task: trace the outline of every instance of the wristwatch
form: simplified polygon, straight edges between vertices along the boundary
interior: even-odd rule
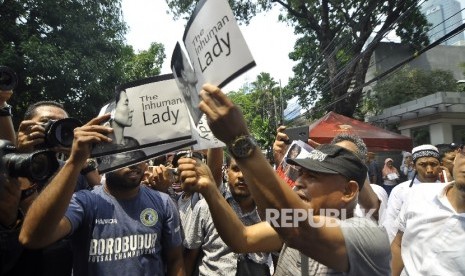
[[[244,135],[238,137],[234,139],[232,143],[228,145],[228,150],[232,156],[236,159],[244,159],[250,157],[258,145],[256,141],[252,136],[248,135]]]
[[[0,117],[12,116],[12,106],[8,104],[5,104],[4,106],[0,108]]]
[[[86,163],[86,166],[82,169],[80,173],[81,175],[85,175],[90,172],[96,170],[98,166],[98,164],[96,160],[92,158],[89,158]]]

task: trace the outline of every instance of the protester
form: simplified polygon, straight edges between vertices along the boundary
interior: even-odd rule
[[[453,180],[453,174],[454,160],[456,156],[459,145],[454,143],[450,143],[452,144],[439,144],[435,146],[438,148],[439,154],[439,158],[441,166],[443,166],[445,170],[446,168],[445,174],[441,175],[443,178],[441,182],[449,182]]]
[[[76,181],[82,167],[90,155],[93,144],[112,142],[108,136],[113,130],[100,124],[109,119],[109,114],[92,119],[87,125],[76,129],[70,156],[66,163],[34,202],[25,218],[19,241],[30,248],[41,248],[67,236],[72,240],[75,256],[73,266],[73,275],[158,275],[167,273],[169,275],[184,275],[179,219],[176,208],[169,196],[140,185],[146,164],[142,163],[107,173],[105,183],[92,191],[84,190],[73,194]]]
[[[393,189],[390,196],[389,196],[385,219],[382,224],[386,229],[390,242],[394,239],[398,229],[397,218],[404,201],[410,190],[409,188],[420,183],[430,184],[429,183],[439,182],[439,172],[440,168],[439,161],[439,153],[436,147],[426,144],[415,147],[412,150],[412,157],[414,164],[416,173],[414,178],[399,184]]]
[[[410,152],[404,152],[406,151],[402,152],[403,156],[403,160],[401,165],[400,168],[401,173],[403,176],[405,180],[411,180],[414,178],[415,174],[415,167],[413,162],[412,155]]]
[[[186,258],[186,270],[188,275],[198,267],[199,275],[213,275],[221,271],[221,275],[236,275],[238,262],[240,254],[235,254],[223,241],[220,237],[213,223],[209,207],[205,199],[201,199],[194,208],[190,217],[190,221],[186,223],[184,244],[187,249]],[[226,159],[227,168],[227,183],[221,193],[244,225],[252,225],[261,221],[257,211],[255,203],[248,189],[242,173],[234,160],[228,157]],[[266,264],[269,258],[269,254],[257,253],[246,254],[246,257],[258,264],[263,264],[264,271],[269,275],[269,268]],[[200,261],[196,261],[200,255]]]
[[[383,180],[381,172],[381,170],[375,158],[375,153],[373,152],[368,152],[366,156],[366,163],[368,168],[369,182],[372,184],[376,184],[381,185],[383,184]]]
[[[393,165],[393,159],[391,158],[386,158],[384,164],[384,166],[382,170],[383,182],[383,187],[386,191],[388,195],[389,196],[393,188],[398,184],[397,182],[400,176],[400,175],[397,169]]]
[[[392,266],[393,275],[465,275],[465,264],[464,259],[465,251],[465,154],[463,146],[455,158],[453,172],[455,181],[446,185],[439,183],[420,185],[413,187],[403,205],[398,219],[399,223],[399,230],[391,246],[393,255]]]
[[[387,195],[383,188],[375,184],[370,184],[368,176],[364,184],[360,189],[358,197],[358,203],[355,209],[355,215],[359,217],[366,217],[373,220],[379,224],[384,215],[387,204]],[[334,137],[331,143],[345,148],[356,154],[361,160],[365,160],[368,155],[368,150],[362,138],[358,136],[348,133],[342,133]]]
[[[266,212],[278,215],[277,220],[287,218],[279,215],[280,210],[289,210],[290,227],[281,227],[273,223],[264,222],[245,227],[219,193],[205,169],[194,161],[186,161],[180,167],[185,185],[202,192],[209,206],[216,228],[227,245],[237,252],[269,252],[278,250],[283,246],[275,275],[300,275],[301,271],[300,263],[301,257],[300,252],[310,257],[308,267],[310,274],[335,272],[346,273],[350,275],[387,275],[389,271],[389,245],[385,232],[373,222],[364,218],[353,218],[353,211],[356,204],[359,187],[363,186],[367,173],[366,167],[359,158],[349,151],[336,145],[323,145],[315,150],[307,159],[290,159],[289,163],[303,167],[302,176],[298,179],[295,193],[275,173],[250,136],[244,119],[239,109],[217,87],[206,84],[201,92],[202,101],[199,106],[207,116],[210,128],[216,137],[227,144],[230,152],[234,157],[243,174],[251,193],[259,208]],[[323,216],[326,208],[339,212],[338,218]],[[302,220],[301,213],[295,215],[298,210],[305,212],[311,211],[311,214]],[[341,216],[343,209],[347,216]],[[318,227],[314,225],[320,223]]]

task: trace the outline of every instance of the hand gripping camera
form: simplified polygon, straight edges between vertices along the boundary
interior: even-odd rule
[[[37,182],[46,180],[54,174],[59,167],[59,164],[55,152],[48,150],[41,150],[30,153],[17,153],[15,147],[7,140],[0,140],[0,173],[4,173],[12,177],[27,177],[33,182]]]
[[[50,120],[43,125],[45,129],[45,139],[44,148],[59,146],[67,147],[67,148],[71,147],[74,137],[74,129],[83,125],[78,119],[72,118],[66,118],[59,120]]]

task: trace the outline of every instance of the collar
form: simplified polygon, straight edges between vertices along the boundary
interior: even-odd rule
[[[456,212],[456,211],[451,204],[448,198],[447,197],[447,192],[453,187],[454,183],[455,182],[449,182],[444,188],[440,190],[436,197],[442,206],[452,212],[455,216],[464,217],[465,217],[465,214],[460,213],[460,214]]]

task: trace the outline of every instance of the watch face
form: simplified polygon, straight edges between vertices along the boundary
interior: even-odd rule
[[[245,158],[250,156],[255,148],[256,144],[253,138],[244,136],[240,137],[234,141],[230,150],[232,154],[235,158]]]
[[[87,162],[87,167],[90,167],[96,169],[98,166],[98,164],[96,160],[94,159],[89,159]]]

